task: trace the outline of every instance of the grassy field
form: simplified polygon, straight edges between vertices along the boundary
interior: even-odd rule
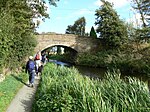
[[[6,77],[6,79],[4,81],[0,83],[0,112],[5,112],[10,103],[20,88],[24,85],[27,80],[28,75],[24,73],[21,73],[17,75],[13,74],[12,74]]]
[[[62,67],[51,64],[45,66],[42,76],[42,79],[39,86],[38,90],[36,94],[36,99],[33,106],[33,112],[46,112],[44,111],[53,112],[150,112],[150,96],[148,87],[145,83],[140,81],[141,80],[131,78],[129,77],[125,79],[127,80],[122,80],[119,73],[115,73],[115,72],[112,73],[108,72],[103,80],[96,79],[91,79],[88,77],[80,75],[80,73],[74,68],[70,68]]]

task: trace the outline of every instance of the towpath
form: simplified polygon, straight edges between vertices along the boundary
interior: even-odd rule
[[[18,92],[14,99],[13,99],[6,112],[31,112],[32,110],[32,106],[34,99],[37,88],[37,87],[39,83],[40,78],[39,77],[35,77],[35,83],[34,88],[29,87],[26,85],[23,86]]]

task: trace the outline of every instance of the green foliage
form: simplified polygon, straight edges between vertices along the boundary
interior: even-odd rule
[[[64,58],[63,55],[55,54],[54,54],[47,56],[48,59],[55,60],[59,60],[60,61]]]
[[[136,29],[136,32],[134,36],[136,37],[136,41],[140,43],[141,42],[148,42],[149,39],[150,41],[150,27],[144,27],[140,29]]]
[[[146,76],[150,76],[150,59],[149,52],[150,54],[150,49],[149,47],[144,49],[137,52],[135,52],[135,49],[129,47],[132,47],[128,45],[125,46],[120,50],[104,50],[94,54],[88,53],[79,54],[77,57],[76,64],[88,66],[97,67],[104,67],[110,69],[120,69],[120,70],[131,74],[132,73],[136,74],[134,73],[142,74]]]
[[[150,28],[150,13],[149,8],[150,10],[150,4],[149,0],[131,0],[132,6],[140,15],[141,16],[140,20],[141,18],[143,25],[143,27],[145,27],[149,26]],[[147,24],[146,22],[147,20]]]
[[[140,14],[140,18],[142,22],[142,26],[139,27],[141,28],[137,28],[135,33],[136,34],[132,36],[136,37],[135,41],[140,42],[149,42],[150,38],[150,32],[149,34],[150,30],[150,14],[149,12],[150,4],[149,0],[131,0],[132,6],[137,12],[138,13]]]
[[[100,0],[104,3],[103,4],[100,8],[96,10],[96,15],[95,13],[96,17],[97,15],[95,25],[97,25],[97,34],[98,32],[100,36],[105,42],[105,46],[109,47],[110,48],[115,48],[120,46],[126,41],[127,37],[127,29],[123,21],[120,20],[118,14],[117,16],[117,12],[114,10],[112,5],[108,2],[104,0]]]
[[[79,64],[87,66],[98,67],[102,67],[111,69],[112,68],[116,68],[116,64],[115,64],[118,59],[117,60],[117,56],[119,59],[119,55],[117,50],[103,50],[103,51],[95,53],[96,54],[87,53],[79,54],[77,58],[76,63]]]
[[[145,18],[148,24],[147,24],[150,28],[150,13],[149,8],[150,10],[150,4],[149,0],[142,0],[142,9],[143,13],[147,16]]]
[[[48,59],[52,60],[56,60],[69,63],[74,63],[75,59],[75,54],[73,57],[70,53],[67,53],[63,54],[56,54],[47,56]]]
[[[125,24],[127,28],[128,40],[131,41],[136,40],[135,34],[136,36],[135,32],[136,34],[136,28],[135,28],[133,23],[127,23]]]
[[[12,30],[14,27],[14,18],[8,13],[9,14],[5,14],[5,12],[1,13],[0,14],[0,71],[2,71],[4,65],[7,63],[6,60],[9,56],[10,51],[12,44],[13,46],[12,40],[13,42],[14,35]]]
[[[43,73],[42,81],[41,81],[35,97],[35,101],[33,107],[33,112],[46,112],[44,111],[53,112],[109,112],[107,111],[114,112],[145,112],[149,112],[150,106],[150,99],[149,90],[146,84],[136,79],[127,78],[125,82],[121,79],[120,78],[120,74],[115,72],[110,73],[110,72],[107,73],[105,78],[102,80],[94,80],[84,76],[80,75],[76,69],[72,68],[60,67],[56,67],[58,66],[50,64],[45,66]]]
[[[93,26],[91,27],[90,36],[92,36],[90,37],[97,38],[97,35]]]
[[[3,45],[2,44],[2,48],[6,46],[8,47],[9,50],[4,51],[4,55],[7,51],[7,59],[3,58],[3,61],[5,61],[1,66],[13,69],[19,66],[20,64],[27,55],[31,54],[36,44],[35,45],[35,40],[33,37],[33,29],[30,23],[32,19],[31,17],[32,17],[31,13],[32,11],[29,7],[29,5],[25,2],[27,1],[22,1],[18,0],[12,1],[11,2],[8,0],[5,5],[5,11],[3,11],[3,7],[1,7],[1,11],[3,15],[0,16],[8,17],[10,17],[5,19],[7,20],[2,19],[2,21],[10,21],[7,23],[3,23],[3,26],[5,26],[2,31],[1,34],[2,32],[1,38],[4,38],[3,42],[5,43],[5,40],[7,44],[5,46]],[[6,37],[5,33],[6,34],[4,30],[9,29],[9,34],[8,32]],[[5,66],[4,65],[5,63]]]
[[[3,70],[3,68],[15,69],[15,68],[20,66],[21,63],[24,63],[24,59],[29,55],[32,54],[36,45],[36,41],[34,37],[34,33],[35,29],[37,26],[38,25],[34,23],[33,19],[36,18],[41,18],[43,19],[48,17],[48,15],[46,12],[46,4],[45,0],[40,0],[42,1],[36,0],[29,0],[31,1],[23,0],[5,0],[7,1],[2,0],[1,2],[0,0],[0,72],[4,71]],[[55,5],[57,4],[55,2],[60,0],[49,0],[50,4]]]
[[[59,0],[48,0],[51,6],[52,5],[57,6],[56,2],[61,1]]]
[[[66,34],[74,34],[82,36],[86,35],[85,34],[85,29],[86,21],[84,17],[83,17],[79,18],[79,19],[75,21],[74,25],[68,25],[67,29],[66,30]]]
[[[93,55],[89,53],[82,53],[84,54],[79,54],[76,60],[76,64],[88,66],[97,67],[106,67],[107,65],[107,55],[104,54],[106,53],[99,53],[100,56],[94,55],[93,53]]]
[[[0,110],[0,112],[5,112],[7,108],[11,102],[12,100],[15,96],[19,89],[23,86],[23,82],[26,82],[28,78],[28,75],[23,73],[21,73],[17,75],[12,74],[6,77],[6,79],[2,82],[0,82],[0,107],[1,105]]]

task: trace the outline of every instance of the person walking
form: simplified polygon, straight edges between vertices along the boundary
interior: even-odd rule
[[[35,63],[33,60],[33,56],[29,56],[29,59],[26,65],[26,73],[30,74],[29,75],[29,87],[34,87],[34,81],[36,73],[35,68],[36,70],[35,66],[36,68]]]
[[[42,55],[42,60],[41,60],[43,64],[44,65],[45,65],[47,60],[46,54],[45,51]]]
[[[42,60],[41,52],[39,50],[35,56],[34,60],[36,64],[36,73],[38,76],[38,70],[41,65],[41,58]]]

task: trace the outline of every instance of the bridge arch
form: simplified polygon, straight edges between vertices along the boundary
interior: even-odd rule
[[[60,44],[59,45],[57,44],[53,44],[49,45],[44,48],[43,48],[40,50],[41,52],[44,51],[53,47],[61,47],[70,49],[75,52],[78,53],[78,51],[73,48],[72,47]]]
[[[35,48],[35,52],[44,50],[45,49],[49,47],[58,45],[59,46],[66,46],[71,48],[77,51],[78,53],[87,52],[94,50],[100,45],[100,43],[99,39],[90,38],[90,37],[79,36],[71,34],[57,34],[53,33],[55,34],[44,34],[36,35],[36,39],[38,44],[37,45]]]
[[[57,52],[57,48],[59,47],[63,48],[64,51],[62,52],[65,53],[67,51],[77,54],[78,52],[74,49],[70,47],[62,45],[56,45],[50,46],[50,45],[45,48],[40,51],[42,52],[46,51],[53,52]]]

